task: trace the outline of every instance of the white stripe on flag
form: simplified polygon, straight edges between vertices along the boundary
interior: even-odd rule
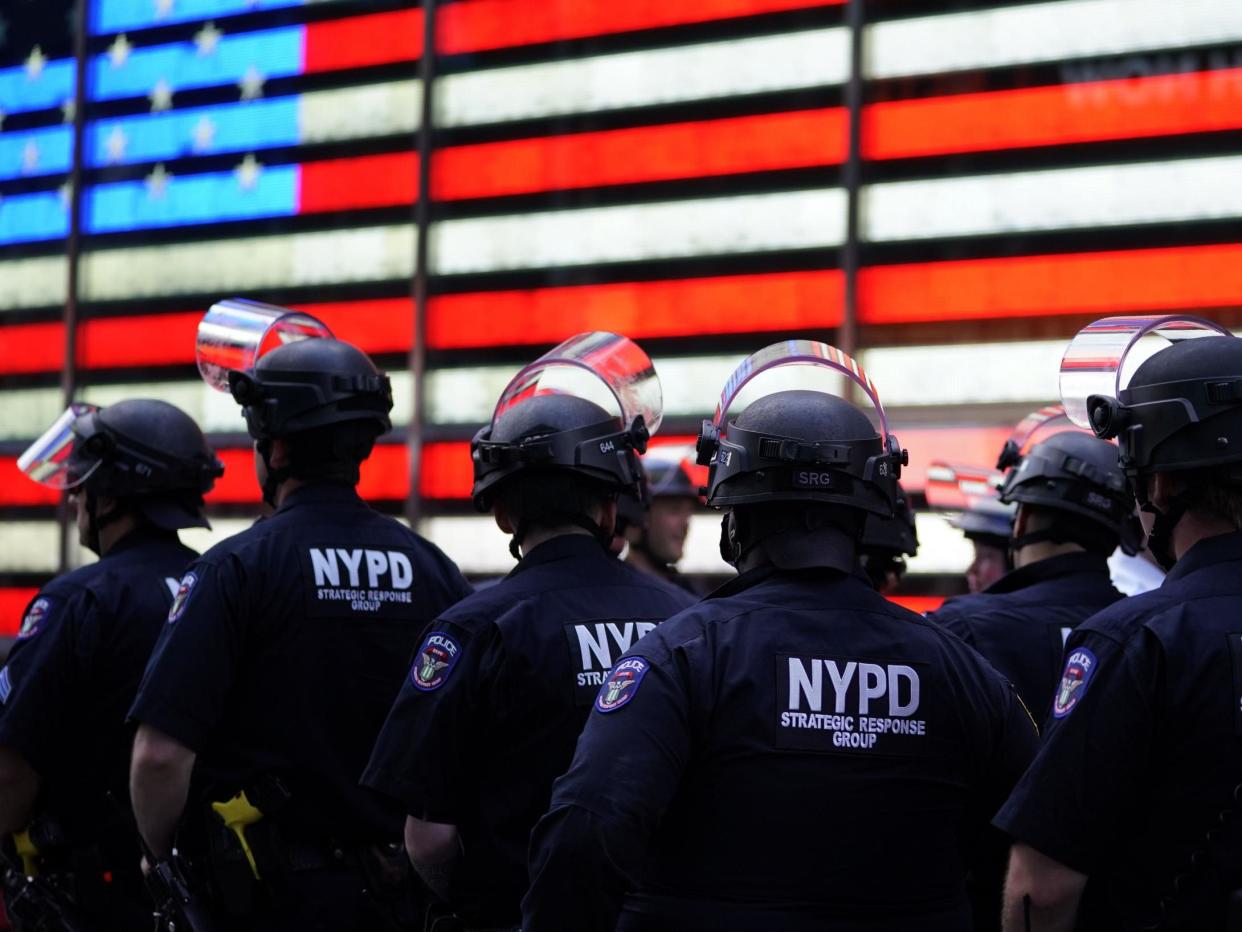
[[[432,270],[438,274],[459,274],[503,270],[816,247],[831,247],[841,243],[844,233],[844,194],[839,188],[759,195],[555,211],[507,216],[444,221],[432,228],[430,250]]]
[[[883,78],[1121,54],[1231,42],[1242,39],[1242,4],[1236,0],[1058,0],[1051,2],[1007,6],[994,9],[893,20],[870,26],[866,40],[865,65],[870,78]]]
[[[447,75],[436,79],[436,120],[442,126],[458,126],[707,99],[843,83],[848,77],[848,34],[840,27],[647,51],[621,53]]]
[[[412,132],[418,129],[421,113],[421,83],[415,79],[308,93],[302,96],[299,105],[299,134],[301,142],[306,144]]]
[[[910,240],[955,236],[1098,227],[1242,217],[1242,156],[1222,157],[1062,169],[877,184],[864,189],[861,207],[863,237],[875,241]]]

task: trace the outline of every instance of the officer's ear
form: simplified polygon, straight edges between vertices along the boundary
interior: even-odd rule
[[[291,454],[289,445],[284,438],[273,438],[271,444],[269,461],[272,469],[278,469],[285,468],[291,465]]]
[[[1174,474],[1157,472],[1147,478],[1149,502],[1159,511],[1165,511],[1172,499],[1185,490],[1185,484],[1183,480]]]
[[[510,535],[515,533],[516,529],[507,511],[498,499],[493,508],[493,513],[494,519],[499,529],[504,533]]]
[[[1020,503],[1015,514],[1013,527],[1011,533],[1010,540],[1018,540],[1025,536],[1030,530],[1029,526],[1031,518],[1030,512],[1024,504]]]
[[[618,515],[618,502],[614,499],[602,504],[599,511],[597,523],[605,533],[610,535],[615,533],[616,524]]]

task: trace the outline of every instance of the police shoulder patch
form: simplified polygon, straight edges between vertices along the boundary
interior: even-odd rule
[[[642,680],[650,667],[650,663],[642,657],[635,656],[622,659],[612,668],[605,680],[595,701],[595,709],[602,713],[613,712],[630,702],[636,694]]]
[[[429,692],[438,689],[447,679],[461,654],[461,647],[456,638],[442,631],[437,631],[429,634],[419,649],[410,673],[411,682],[419,690]]]
[[[34,600],[28,608],[16,636],[20,640],[27,639],[34,636],[42,629],[50,614],[52,607],[52,601],[46,597],[39,597]]]
[[[1068,715],[1081,700],[1095,672],[1098,663],[1093,651],[1084,647],[1079,647],[1070,652],[1054,700],[1053,712],[1055,718],[1060,719]]]
[[[198,576],[193,572],[188,572],[182,577],[167,618],[169,624],[175,623],[183,614],[192,592],[198,581]]]
[[[9,669],[6,665],[0,672],[0,704],[6,704],[12,691],[12,684]]]

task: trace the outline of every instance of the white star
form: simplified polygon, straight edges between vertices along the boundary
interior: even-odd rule
[[[167,110],[172,107],[173,89],[166,79],[161,76],[157,81],[148,96],[151,102],[151,112]]]
[[[248,68],[239,83],[239,87],[241,91],[241,100],[251,100],[262,96],[263,86],[265,79],[263,75],[253,63]]]
[[[123,159],[128,142],[128,138],[118,123],[112,130],[105,141],[106,159],[108,163],[117,163]]]
[[[72,97],[67,97],[61,106],[63,117],[63,123],[70,124],[74,122],[76,111],[76,98]]]
[[[162,19],[168,16],[172,11],[175,0],[154,0],[155,14],[156,19]]]
[[[25,62],[25,69],[28,80],[34,81],[40,78],[48,60],[42,51],[40,46],[36,45],[32,50]]]
[[[112,68],[120,68],[125,65],[132,50],[132,46],[124,33],[118,35],[108,50],[108,54]]]
[[[23,174],[30,174],[37,170],[40,157],[40,152],[36,141],[32,139],[27,141],[23,149],[22,158],[22,170]]]
[[[263,166],[258,161],[253,153],[248,153],[234,171],[239,187],[243,190],[251,190],[256,186]]]
[[[152,199],[162,199],[166,194],[167,187],[173,176],[167,172],[163,164],[159,162],[145,179],[148,195]]]
[[[197,55],[205,57],[215,53],[219,42],[223,35],[213,22],[208,22],[194,37],[194,41],[197,48]]]
[[[199,152],[211,149],[216,131],[216,126],[210,118],[204,115],[199,120],[192,130],[193,142],[193,151]]]

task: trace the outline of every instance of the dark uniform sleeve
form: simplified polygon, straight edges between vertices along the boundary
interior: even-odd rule
[[[234,557],[218,561],[197,563],[183,576],[179,589],[148,665],[128,717],[156,728],[199,754],[222,713],[246,646],[245,614],[239,600],[242,587]]]
[[[965,619],[965,613],[960,610],[951,601],[946,603],[939,609],[927,614],[927,619],[933,623],[950,632],[967,643],[975,647],[975,644],[971,630]]]
[[[1127,820],[1135,816],[1138,796],[1134,775],[1144,771],[1152,748],[1153,730],[1152,688],[1158,677],[1159,655],[1143,632],[1122,646],[1103,636],[1088,636],[1067,649],[1066,667],[1055,699],[1049,728],[1037,757],[995,819],[995,825],[1013,837],[1074,870],[1090,875],[1101,867],[1099,857]]]
[[[402,802],[408,814],[425,821],[460,825],[471,811],[470,776],[478,756],[477,742],[490,731],[486,693],[500,685],[495,681],[505,668],[503,643],[494,625],[461,625],[440,621],[430,625],[381,732],[361,783]]]
[[[0,744],[18,751],[37,773],[46,776],[53,765],[55,753],[83,700],[79,695],[82,683],[79,660],[80,632],[91,627],[100,607],[86,590],[41,592],[28,606],[23,625],[23,634],[15,644],[0,675]]]
[[[692,689],[685,645],[669,652],[658,629],[613,667],[598,696],[568,772],[555,783],[550,809],[532,833],[530,860],[531,887],[523,902],[523,929],[527,932],[573,929],[582,932],[612,932],[626,891],[636,887],[648,841],[672,799],[690,759],[692,743]],[[628,698],[608,695],[620,678],[628,675],[638,677]],[[633,667],[636,660],[646,668]]]

